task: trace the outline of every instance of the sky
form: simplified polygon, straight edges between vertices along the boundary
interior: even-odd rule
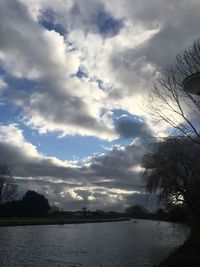
[[[55,205],[64,210],[79,210],[84,206],[92,210],[101,209],[122,211],[130,205],[139,204],[151,207],[154,202],[153,196],[149,201],[141,177],[142,170],[141,163],[144,154],[148,152],[154,138],[165,136],[171,131],[166,124],[156,122],[146,109],[147,99],[162,68],[174,62],[177,53],[192,44],[194,40],[199,38],[200,4],[199,0],[122,0],[0,0],[0,164],[7,164],[18,184],[18,197],[22,196],[28,189],[35,190],[48,198],[51,205]]]

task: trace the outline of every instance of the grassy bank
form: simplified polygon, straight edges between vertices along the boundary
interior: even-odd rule
[[[191,231],[191,233],[189,237],[182,246],[177,249],[173,254],[168,257],[165,261],[161,263],[158,267],[199,267],[200,265],[200,228],[198,227],[193,227]]]
[[[50,218],[52,219],[46,218],[33,218],[13,219],[1,219],[0,222],[0,226],[17,226],[36,225],[47,225],[66,224],[71,224],[90,223],[95,223],[110,222],[125,221],[130,219],[126,218],[122,217],[124,218],[111,218],[107,219],[93,218],[94,219],[87,218],[69,219],[55,218],[57,219]]]

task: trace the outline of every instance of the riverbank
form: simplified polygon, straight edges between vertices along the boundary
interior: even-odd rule
[[[48,219],[44,218],[37,218],[31,219],[33,218],[13,219],[6,219],[0,220],[0,227],[3,226],[19,226],[38,225],[48,225],[67,224],[73,224],[92,223],[98,223],[109,222],[128,221],[129,219],[130,218],[123,217],[121,218],[110,218],[106,219],[94,218],[93,219],[87,218],[69,219],[55,218],[57,219],[50,218],[52,219],[46,218]]]
[[[191,231],[191,233],[189,237],[181,247],[180,247],[171,255],[163,262],[157,267],[199,267],[200,265],[200,231],[199,227],[194,227]]]

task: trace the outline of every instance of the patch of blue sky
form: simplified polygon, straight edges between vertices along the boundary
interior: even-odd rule
[[[85,18],[83,22],[85,25],[87,30],[92,31],[97,30],[99,34],[106,38],[112,37],[118,35],[124,24],[122,19],[117,19],[113,18],[109,12],[105,10],[104,6],[99,2],[96,3],[96,8],[97,12],[96,12],[86,19]],[[81,16],[81,11],[79,6],[76,2],[72,7],[71,12],[72,16],[77,16],[75,17]],[[97,27],[95,29],[94,25],[95,26]]]
[[[108,91],[112,89],[112,85],[110,84],[105,83],[103,80],[99,79],[95,80],[97,81],[98,85],[99,88],[104,91]]]
[[[118,19],[113,18],[109,13],[104,10],[101,10],[101,11],[97,13],[97,15],[93,18],[94,22],[97,26],[99,33],[105,37],[112,37],[118,35],[120,31],[123,27],[123,21]]]
[[[68,50],[70,52],[76,51],[79,50],[75,47],[74,43],[70,42],[66,40],[67,51]]]
[[[1,66],[0,69],[0,77],[3,78],[4,82],[8,85],[7,91],[6,89],[3,93],[3,96],[9,98],[9,94],[12,94],[18,91],[21,91],[26,92],[32,90],[37,84],[37,82],[29,79],[24,78],[20,78],[9,75],[9,73],[5,71]]]
[[[6,105],[0,105],[0,124],[5,125],[16,123],[18,122],[18,120],[20,113],[19,109],[14,108],[12,105],[4,104]]]
[[[0,69],[0,73],[3,73],[3,77],[5,82],[8,84],[8,88],[0,95],[0,123],[2,124],[19,123],[19,121],[21,114],[21,110],[15,106],[14,107],[13,100],[14,98],[16,93],[23,92],[30,93],[30,90],[36,85],[35,82],[33,82],[29,80],[22,78],[24,79],[15,78],[9,75],[7,75],[1,70]]]
[[[27,92],[29,92],[35,88],[38,84],[36,81],[24,78],[16,78],[12,76],[6,76],[5,79],[5,81],[8,85],[11,90]]]
[[[2,76],[6,75],[6,72],[2,66],[0,66],[0,76],[4,77]]]
[[[65,28],[61,23],[57,21],[56,15],[54,11],[50,9],[46,9],[48,10],[44,11],[41,17],[39,22],[42,26],[50,31],[53,30],[60,34],[60,35],[65,36],[67,34],[67,30]]]
[[[124,110],[119,109],[115,109],[114,111],[113,109],[113,122],[114,120],[115,129],[121,137],[120,139],[125,141],[126,142],[131,142],[134,138],[138,138],[147,139],[152,138],[152,132],[148,125],[143,117],[144,116],[139,116],[131,114],[128,112]]]
[[[88,78],[88,74],[86,68],[83,66],[79,66],[79,68],[76,74],[76,78],[77,77],[80,79],[84,78]]]
[[[38,151],[43,154],[47,156],[53,156],[59,159],[64,160],[77,160],[81,162],[85,157],[91,156],[95,154],[100,154],[105,152],[107,148],[112,147],[116,142],[111,142],[103,141],[97,138],[93,137],[86,137],[77,135],[73,136],[67,136],[63,138],[58,138],[58,134],[56,133],[39,134],[37,130],[30,129],[30,128],[24,125],[20,127],[23,130],[25,139],[29,142],[36,146]],[[118,141],[117,144],[121,144]]]
[[[96,82],[99,88],[100,89],[104,91],[108,91],[112,89],[112,85],[107,83],[104,83],[104,81],[95,76],[91,77],[90,78],[87,70],[84,66],[80,65],[78,70],[76,74],[72,76],[75,76],[80,79],[85,79],[83,78],[89,79],[90,82]]]

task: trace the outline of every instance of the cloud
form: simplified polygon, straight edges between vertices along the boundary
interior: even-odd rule
[[[63,36],[65,36],[67,33],[67,31],[63,25],[58,21],[57,22],[57,17],[55,12],[51,9],[49,9],[47,8],[40,16],[39,21],[41,25],[45,28],[50,31],[52,31],[52,30],[58,33]]]
[[[20,79],[31,79],[37,84],[26,95],[16,91],[13,87],[14,100],[14,104],[21,108],[24,115],[24,119],[29,126],[37,128],[41,132],[56,131],[65,134],[96,135],[106,139],[112,139],[116,137],[114,131],[106,126],[101,120],[100,115],[104,95],[96,83],[90,84],[84,81],[80,81],[75,77],[70,76],[78,71],[79,61],[78,51],[68,48],[68,44],[62,36],[54,30],[47,30],[43,28],[31,18],[26,7],[24,5],[9,0],[5,3],[1,3],[1,27],[0,29],[2,38],[0,44],[0,59],[4,67],[9,74]],[[8,20],[8,16],[12,17],[12,21]]]
[[[110,183],[112,187],[114,182],[115,186],[119,183],[119,187],[118,185],[117,188],[125,189],[126,186],[131,187],[136,189],[140,187],[140,173],[134,170],[136,166],[140,165],[143,155],[146,150],[145,143],[138,142],[134,142],[126,147],[115,146],[110,150],[108,154],[98,156],[89,158],[83,166],[82,169],[86,172],[92,177],[98,177],[104,179],[102,180],[109,179],[106,182],[108,188]]]
[[[200,8],[199,2],[195,0],[189,1],[156,1],[149,1],[143,0],[139,2],[127,0],[122,2],[114,0],[112,1],[104,1],[106,8],[117,17],[122,17],[126,18],[126,26],[128,30],[128,24],[131,29],[133,27],[137,28],[144,34],[149,32],[148,38],[145,39],[137,45],[134,41],[128,45],[120,47],[118,53],[114,52],[111,56],[112,71],[111,72],[113,80],[115,80],[115,85],[110,93],[110,96],[122,100],[130,112],[134,112],[134,108],[128,107],[124,100],[127,97],[132,97],[132,103],[137,95],[148,95],[154,84],[156,76],[160,69],[169,64],[173,64],[176,56],[179,52],[192,43],[195,39],[199,38],[199,28],[198,30],[199,19],[198,15]],[[132,38],[129,33],[127,36],[128,41]]]
[[[146,144],[139,141],[133,143],[127,147],[115,146],[106,154],[98,155],[92,157],[86,158],[82,164],[77,164],[77,162],[66,161],[62,161],[54,157],[49,157],[40,153],[34,145],[25,140],[22,130],[16,125],[12,124],[8,125],[0,125],[0,163],[8,165],[17,182],[20,186],[19,191],[20,196],[28,188],[38,191],[45,194],[49,198],[51,202],[58,202],[60,206],[65,206],[65,197],[75,204],[70,207],[74,208],[86,204],[94,208],[100,208],[101,204],[100,200],[105,197],[104,204],[107,208],[111,207],[115,204],[122,209],[126,203],[127,196],[144,190],[140,178],[140,173],[138,169],[143,155],[146,150]],[[121,206],[117,203],[122,198]]]
[[[119,34],[120,31],[123,26],[123,24],[122,20],[114,18],[105,8],[102,2],[100,1],[83,0],[83,1],[79,2],[77,0],[71,10],[71,25],[73,25],[73,27],[83,27],[84,31],[96,33],[101,35],[105,38],[112,37]]]
[[[62,177],[62,175],[66,175],[67,171],[71,172],[71,169],[67,166],[72,166],[70,162],[64,162],[53,157],[47,157],[38,152],[37,148],[33,145],[25,140],[23,135],[23,131],[16,126],[18,125],[12,124],[8,125],[0,125],[0,148],[1,146],[0,162],[8,165],[15,176],[24,177],[53,177],[57,178],[58,177]]]
[[[145,121],[141,119],[142,118],[135,116],[125,115],[118,118],[118,120],[116,122],[116,130],[122,138],[135,138],[137,137],[142,138],[149,138],[153,136],[153,132],[152,131]]]
[[[1,92],[1,91],[5,90],[8,86],[8,85],[1,76],[0,79],[0,94]]]
[[[199,38],[199,19],[200,3],[195,0],[187,1],[183,0],[173,1],[126,0],[122,1],[116,0],[83,0],[79,1],[67,0],[8,0],[0,2],[0,61],[3,71],[3,75],[0,79],[0,92],[3,102],[8,101],[6,97],[10,97],[9,104],[18,107],[19,113],[15,120],[16,124],[0,125],[0,161],[6,161],[22,188],[34,188],[47,194],[53,202],[77,208],[82,204],[93,208],[102,206],[122,208],[134,201],[141,201],[145,195],[141,186],[139,172],[141,159],[147,148],[147,139],[155,134],[160,135],[166,132],[166,126],[153,126],[152,119],[145,109],[145,98],[151,90],[161,68],[167,64],[173,63],[176,54],[191,43],[195,38]],[[25,139],[20,126],[24,123],[31,129],[36,129],[42,134],[52,132],[65,139],[69,135],[93,136],[118,143],[120,138],[125,139],[135,139],[129,146],[114,146],[103,155],[92,156],[79,165],[75,162],[62,161],[54,157],[45,156],[32,144]],[[116,116],[116,110],[123,110],[125,116]],[[69,204],[64,204],[66,198]],[[16,82],[10,82],[14,78]]]
[[[0,45],[0,57],[4,68],[9,74],[22,79],[28,79],[34,81],[36,85],[31,87],[26,95],[13,87],[13,103],[21,108],[25,124],[39,130],[39,133],[56,132],[61,136],[80,134],[80,135],[97,136],[102,139],[111,140],[117,139],[119,133],[115,128],[114,121],[107,124],[101,115],[104,109],[122,108],[127,110],[132,114],[148,116],[142,107],[142,98],[150,92],[159,70],[166,63],[171,62],[178,50],[188,44],[197,33],[197,22],[188,16],[186,20],[189,25],[194,25],[193,31],[189,34],[181,12],[186,12],[187,7],[193,11],[199,6],[193,1],[189,4],[172,3],[168,4],[163,2],[171,12],[167,14],[161,3],[156,1],[150,4],[143,0],[140,4],[135,1],[125,1],[125,5],[116,0],[110,2],[85,0],[80,2],[66,1],[45,1],[39,0],[34,3],[23,1],[8,1],[1,4],[1,31],[2,39]],[[171,23],[177,10],[176,23]],[[82,75],[80,71],[82,68],[87,75]],[[8,15],[13,18],[12,22],[8,20]],[[154,15],[157,6],[158,16]],[[129,123],[129,130],[133,131]],[[148,9],[143,7],[148,5]],[[122,123],[127,125],[127,121]]]

